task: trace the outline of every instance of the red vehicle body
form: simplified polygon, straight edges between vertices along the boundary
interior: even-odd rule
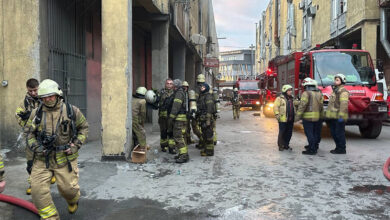
[[[381,132],[382,126],[382,121],[387,119],[388,107],[382,93],[378,92],[378,88],[373,64],[369,52],[355,49],[326,49],[322,50],[315,50],[308,52],[296,52],[289,55],[277,57],[269,62],[269,70],[273,73],[274,77],[269,78],[274,81],[276,85],[270,93],[280,92],[283,85],[288,84],[292,85],[294,89],[294,95],[298,98],[303,91],[302,80],[307,77],[313,78],[318,82],[319,88],[322,92],[324,96],[324,107],[326,108],[331,94],[335,74],[341,73],[345,75],[347,79],[345,87],[350,92],[349,109],[349,118],[346,125],[358,125],[361,135],[366,138],[377,138]],[[271,103],[273,96],[264,102]]]
[[[241,107],[252,107],[252,109],[256,109],[258,110],[260,109],[263,102],[262,101],[262,96],[261,91],[259,87],[259,82],[260,82],[259,78],[252,77],[254,78],[250,80],[247,76],[245,80],[240,78],[236,81],[236,88],[238,88],[238,93],[242,96],[243,100],[241,103]]]
[[[274,116],[273,109],[274,101],[276,98],[278,93],[277,80],[277,73],[273,71],[269,68],[266,72],[260,75],[260,87],[262,91],[263,96],[262,100],[264,100],[263,103],[263,114],[267,117],[272,117]]]

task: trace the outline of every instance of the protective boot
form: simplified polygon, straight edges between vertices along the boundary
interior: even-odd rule
[[[336,149],[330,151],[330,153],[335,154],[346,154],[346,150],[341,150],[336,148]]]
[[[214,156],[214,151],[212,150],[202,150],[201,152],[201,156]]]
[[[77,211],[78,207],[78,202],[74,204],[68,204],[68,212],[71,214],[73,214]]]
[[[177,152],[175,148],[169,148],[169,154],[177,154]]]
[[[279,151],[282,151],[286,148],[284,146],[279,146]]]
[[[53,175],[51,179],[51,184],[57,183],[56,182],[56,177]]]
[[[165,147],[161,146],[161,150],[162,152],[166,152],[168,148],[164,146]]]
[[[2,193],[4,191],[6,183],[6,181],[0,181],[0,193]]]
[[[177,155],[180,156],[176,159],[176,163],[185,163],[189,161],[189,155],[187,154],[180,154],[182,155]]]
[[[316,155],[317,153],[318,152],[307,150],[306,151],[302,151],[302,154],[307,155]]]
[[[285,151],[286,150],[290,150],[291,152],[292,148],[289,146],[284,146]]]

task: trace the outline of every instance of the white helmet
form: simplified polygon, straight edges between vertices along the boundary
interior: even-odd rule
[[[39,86],[38,91],[38,97],[42,98],[54,95],[62,96],[63,94],[60,88],[59,87],[58,83],[50,79],[44,79]]]
[[[308,77],[304,79],[302,84],[304,87],[307,86],[312,86],[317,87],[318,85],[318,84],[315,80]]]
[[[345,84],[347,80],[346,81],[346,76],[340,73],[339,73],[334,76],[334,80],[336,78],[340,78],[341,82]]]
[[[157,96],[153,90],[148,90],[145,95],[145,98],[146,102],[151,103],[149,104],[154,104],[156,101],[157,100]]]
[[[239,90],[236,88],[235,87],[233,91],[236,92]]]

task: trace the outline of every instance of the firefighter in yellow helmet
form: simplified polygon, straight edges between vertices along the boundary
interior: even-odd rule
[[[190,108],[189,91],[189,85],[187,81],[183,81],[182,86],[186,94],[187,110],[187,120],[186,129],[185,140],[187,144],[188,145],[194,143],[193,139],[192,141],[191,128],[191,115],[189,110]]]
[[[294,122],[295,112],[293,97],[292,92],[293,94],[293,89],[291,85],[283,85],[282,89],[282,93],[275,99],[274,106],[274,114],[279,123],[279,127],[278,142],[279,151],[287,150],[291,150],[289,145],[292,135]]]
[[[201,156],[214,156],[214,141],[213,120],[215,120],[213,115],[215,111],[215,105],[214,100],[212,96],[209,91],[211,89],[207,83],[202,83],[199,87],[200,94],[197,103],[197,113],[200,125],[202,137],[201,141],[199,145],[202,149]]]
[[[196,117],[191,120],[191,126],[194,133],[198,138],[199,139],[199,143],[195,146],[199,149],[202,149],[201,143],[203,142],[203,139],[199,123],[199,119],[197,114]],[[204,82],[205,84],[205,75],[203,74],[199,74],[197,77],[196,81],[197,85],[195,89],[196,102],[199,98],[200,92],[200,84],[201,86]]]
[[[56,177],[58,190],[67,203],[69,213],[73,214],[77,211],[80,194],[80,190],[78,182],[79,178],[79,172],[77,160],[79,149],[86,140],[88,132],[88,124],[85,117],[78,108],[63,101],[62,97],[62,92],[56,82],[49,79],[47,79],[41,82],[38,91],[38,95],[42,100],[43,104],[38,108],[32,111],[27,123],[29,131],[28,140],[28,146],[34,153],[34,160],[31,175],[32,199],[34,204],[37,208],[42,219],[59,219],[59,215],[51,197],[50,188],[50,182],[53,175]]]
[[[322,122],[323,106],[323,94],[318,88],[317,82],[310,78],[305,78],[302,84],[305,90],[302,94],[301,97],[300,103],[298,107],[296,117],[296,121],[302,119],[305,134],[309,145],[305,146],[306,150],[302,152],[302,154],[309,155],[314,155],[318,152],[319,145],[321,138]]]
[[[325,116],[329,122],[331,133],[336,145],[335,149],[330,151],[330,153],[335,154],[346,154],[346,149],[345,128],[345,124],[348,118],[348,112],[349,92],[343,87],[346,82],[346,77],[342,74],[336,74],[334,78],[334,82],[333,91],[329,99],[328,107],[325,112]]]
[[[233,95],[231,99],[231,100],[233,111],[233,116],[234,120],[237,119],[239,119],[240,115],[240,102],[244,100],[243,99],[242,96],[238,93],[238,89],[236,88],[235,87],[233,91]]]
[[[147,91],[148,90],[144,87],[138,87],[136,90],[136,94],[133,95],[132,104],[132,131],[134,135],[133,138],[135,141],[134,147],[138,144],[140,145],[139,150],[144,151],[146,151],[147,146],[146,141],[146,136],[144,126],[144,124],[146,120],[146,104],[145,95]]]

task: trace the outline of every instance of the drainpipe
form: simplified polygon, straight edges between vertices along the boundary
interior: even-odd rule
[[[386,10],[383,8],[381,8],[380,11],[380,40],[389,58],[390,56],[390,44],[388,40],[387,39],[388,35],[387,32],[388,28],[387,27]]]

